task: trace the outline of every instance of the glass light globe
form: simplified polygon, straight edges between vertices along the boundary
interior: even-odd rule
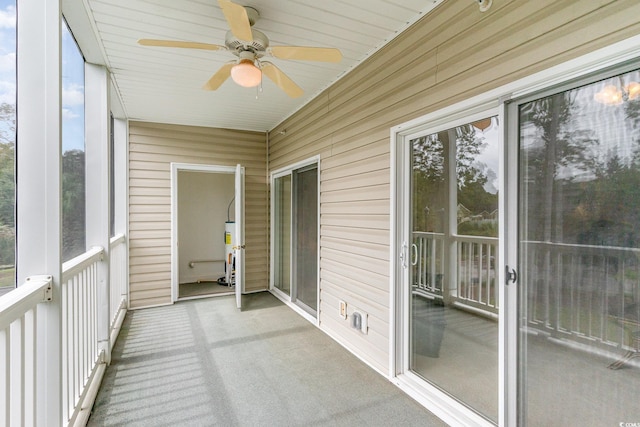
[[[256,67],[251,60],[241,60],[238,64],[232,67],[231,72],[231,76],[234,82],[241,86],[246,87],[254,87],[260,84],[262,78],[262,74],[261,70]]]

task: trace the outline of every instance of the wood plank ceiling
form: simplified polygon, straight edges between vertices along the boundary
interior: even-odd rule
[[[291,99],[266,78],[261,93],[255,88],[241,88],[228,79],[217,91],[202,91],[203,84],[224,64],[236,58],[230,52],[138,46],[137,40],[141,38],[167,39],[211,43],[223,45],[228,27],[217,0],[85,0],[94,33],[123,104],[127,117],[135,120],[260,131],[270,130],[433,8],[443,0],[242,0],[237,3],[258,9],[260,18],[254,27],[268,35],[271,46],[292,45],[340,48],[344,58],[337,64],[268,58],[306,91],[301,98]]]

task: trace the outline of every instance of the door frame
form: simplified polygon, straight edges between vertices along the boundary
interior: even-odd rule
[[[393,300],[392,311],[395,315],[391,320],[395,327],[391,332],[393,344],[390,372],[400,388],[409,387],[421,396],[420,401],[428,401],[428,406],[431,411],[453,425],[467,425],[492,426],[492,423],[451,396],[423,380],[410,371],[408,346],[410,342],[409,312],[410,294],[408,290],[410,264],[407,260],[410,256],[410,210],[409,206],[411,186],[410,180],[411,166],[410,141],[418,137],[443,131],[489,117],[497,116],[500,129],[504,129],[504,116],[498,100],[496,99],[452,111],[433,113],[414,125],[397,128],[392,135],[392,162],[394,166],[392,190],[392,245],[391,253],[397,255],[391,260],[392,276],[396,280],[391,293]],[[503,326],[503,305],[501,301],[498,317],[499,340],[497,349],[500,354],[501,343],[505,341]],[[498,276],[496,284],[503,283],[503,260],[499,257],[497,267]],[[499,181],[499,210],[502,206],[504,180]],[[504,286],[497,286],[498,300],[503,301],[505,297]],[[457,184],[453,181],[448,180],[450,186],[445,190],[450,193]],[[451,157],[456,147],[452,147],[443,155]],[[500,151],[504,152],[504,137],[499,140]],[[498,171],[501,175],[504,166],[501,158]],[[499,394],[503,395],[502,384],[498,378]],[[501,236],[498,245],[499,250],[505,245]],[[503,402],[499,399],[499,413]],[[500,229],[500,236],[504,235]]]
[[[315,325],[319,326],[320,312],[320,210],[320,181],[321,167],[320,156],[317,155],[275,170],[270,173],[270,210],[271,214],[270,223],[270,272],[269,291],[278,298],[303,317]],[[317,254],[316,301],[317,308],[315,317],[294,302],[293,297],[281,291],[274,286],[275,278],[275,239],[273,238],[276,225],[274,211],[275,201],[274,183],[275,179],[289,175],[293,176],[294,171],[308,167],[316,164],[318,178],[317,187],[318,191],[317,206]],[[292,282],[290,285],[290,294],[294,292],[293,274],[294,270],[293,259],[293,230],[291,230],[291,259],[289,276]],[[292,178],[291,204],[293,216],[293,180]]]
[[[212,173],[236,175],[237,166],[206,165],[200,164],[176,163],[170,163],[171,173],[171,271],[171,303],[175,303],[178,299],[179,277],[178,270],[179,266],[178,257],[179,255],[178,238],[178,172],[185,171],[205,173]],[[236,290],[242,291],[244,283],[240,280],[241,283],[236,283]],[[240,228],[244,229],[244,224],[239,224]],[[238,193],[237,187],[234,193]]]
[[[518,141],[509,134],[511,119],[508,115],[507,105],[511,100],[527,96],[636,59],[640,54],[640,34],[568,61],[399,125],[390,129],[390,190],[390,260],[389,379],[404,391],[445,421],[454,425],[466,424],[489,425],[493,424],[433,386],[420,379],[408,371],[403,347],[409,338],[403,320],[405,303],[401,285],[404,277],[400,255],[402,251],[404,219],[399,216],[402,211],[399,203],[408,196],[408,184],[401,174],[403,157],[402,147],[407,137],[421,131],[436,129],[446,123],[454,123],[482,111],[497,110],[503,132],[499,177],[499,255],[498,280],[500,284],[499,345],[498,353],[499,379],[499,426],[517,425],[518,367],[518,303],[517,285],[505,285],[504,265],[516,265],[518,218],[517,179],[513,181],[518,172]]]

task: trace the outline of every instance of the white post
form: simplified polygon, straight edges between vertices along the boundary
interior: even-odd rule
[[[114,145],[114,157],[112,160],[114,163],[114,210],[115,217],[114,226],[116,234],[122,233],[126,236],[125,243],[126,247],[125,252],[125,265],[121,267],[125,269],[125,273],[127,286],[123,288],[121,297],[126,298],[128,308],[129,299],[128,294],[128,230],[127,226],[128,222],[128,194],[127,190],[128,186],[128,122],[123,119],[115,118],[113,123]]]
[[[17,54],[17,74],[19,83],[17,87],[17,132],[18,136],[17,177],[17,276],[19,284],[23,284],[28,276],[51,275],[53,280],[52,301],[41,305],[37,317],[38,326],[36,372],[36,398],[35,419],[37,425],[56,425],[65,423],[62,400],[61,321],[61,207],[60,203],[61,185],[61,9],[60,0],[18,0]]]
[[[98,246],[104,248],[104,258],[98,265],[98,337],[99,349],[104,351],[105,362],[110,363],[110,288],[109,271],[110,243],[109,216],[110,212],[109,175],[110,142],[109,83],[108,71],[104,66],[85,63],[85,155],[86,167],[85,171],[86,187],[86,239],[88,248]]]

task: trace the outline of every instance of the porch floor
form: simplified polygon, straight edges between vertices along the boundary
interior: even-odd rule
[[[94,426],[222,425],[227,426],[331,426],[350,425],[373,426],[402,425],[441,426],[445,424],[322,332],[280,302],[268,292],[245,296],[245,310],[237,311],[233,296],[184,301],[171,306],[132,311],[127,314],[88,424]]]

